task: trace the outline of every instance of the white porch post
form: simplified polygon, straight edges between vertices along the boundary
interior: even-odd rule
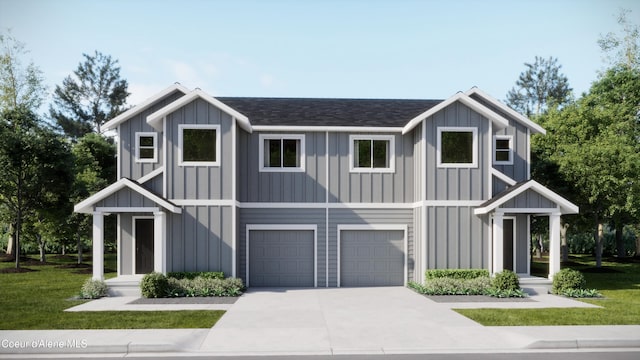
[[[504,214],[501,212],[495,212],[493,218],[493,264],[492,273],[495,274],[503,271],[504,264],[503,263],[503,218]]]
[[[549,273],[548,278],[552,279],[555,274],[560,271],[560,254],[561,250],[560,235],[561,228],[560,223],[560,213],[553,213],[549,215],[549,237],[550,241],[549,248]]]
[[[104,280],[104,240],[103,236],[104,232],[104,214],[101,212],[93,212],[93,274],[92,278],[95,280]]]
[[[166,214],[162,211],[154,212],[154,272],[166,273],[166,230],[165,232],[166,224]]]

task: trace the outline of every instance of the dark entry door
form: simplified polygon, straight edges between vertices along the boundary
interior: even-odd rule
[[[135,236],[136,256],[135,254],[136,262],[136,274],[144,274],[153,272],[154,264],[153,258],[154,254],[154,219],[140,218],[135,220]]]
[[[514,263],[513,259],[514,249],[514,219],[503,219],[503,265],[504,269],[514,271]]]

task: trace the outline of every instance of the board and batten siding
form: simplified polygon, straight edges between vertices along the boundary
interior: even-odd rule
[[[351,172],[350,141],[350,135],[374,135],[368,133],[332,133],[329,136],[329,202],[336,203],[401,203],[414,202],[415,167],[413,162],[414,140],[411,136],[403,136],[398,133],[376,133],[375,135],[394,135],[395,149],[395,171],[391,173],[385,172]]]
[[[202,99],[197,99],[166,116],[167,165],[165,169],[167,181],[167,199],[232,199],[232,183],[233,177],[232,152],[233,148],[232,127],[234,122],[231,116]],[[179,124],[220,125],[220,153],[218,155],[219,166],[179,166]]]
[[[158,207],[158,205],[153,201],[134,191],[129,188],[124,188],[120,190],[99,201],[95,205],[95,207],[121,207],[125,208],[134,207]]]
[[[529,250],[530,246],[529,241],[529,234],[527,234],[529,218],[526,214],[518,214],[516,217],[516,232],[514,241],[515,251],[515,272],[521,274],[528,274],[529,266],[528,268],[529,258]]]
[[[557,207],[557,204],[536,192],[530,189],[503,203],[500,207],[501,208],[508,212],[508,208],[553,208]]]
[[[427,189],[426,200],[485,200],[489,198],[488,190],[486,184],[491,163],[491,156],[488,152],[488,141],[492,141],[489,120],[463,104],[456,102],[423,121],[426,128],[427,158],[423,164],[426,168],[426,181]],[[438,168],[437,163],[437,139],[438,127],[477,127],[478,140],[477,142],[478,160],[477,168]]]
[[[238,169],[238,197],[240,202],[325,202],[326,192],[326,132],[257,132],[249,133],[239,130],[238,135],[237,165]],[[262,161],[259,157],[259,147],[261,146],[259,138],[261,134],[278,135],[304,135],[305,149],[305,172],[272,172],[259,170]]]
[[[180,91],[177,90],[172,93],[159,100],[143,111],[124,122],[119,125],[118,141],[119,153],[119,177],[124,177],[136,180],[156,169],[164,165],[162,133],[158,132],[148,124],[146,120],[147,116],[185,95]],[[146,132],[157,133],[157,163],[136,163],[135,158],[136,132]]]

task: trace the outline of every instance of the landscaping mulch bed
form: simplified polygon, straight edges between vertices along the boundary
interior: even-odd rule
[[[237,301],[238,297],[218,297],[213,296],[209,297],[187,297],[165,298],[140,298],[130,302],[127,304],[232,304]]]
[[[430,296],[424,295],[429,299],[435,302],[440,303],[476,303],[499,302],[535,302],[535,300],[526,297],[524,298],[519,298],[515,297],[509,298],[500,298],[488,296],[480,295],[428,295]]]

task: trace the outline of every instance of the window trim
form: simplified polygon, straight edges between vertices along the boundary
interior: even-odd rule
[[[395,173],[395,135],[389,135],[370,134],[366,135],[349,135],[349,167],[351,173]],[[389,141],[389,166],[385,168],[378,168],[372,167],[368,168],[354,167],[355,141],[359,140],[372,140],[370,141],[380,140]],[[373,159],[371,159],[372,163],[373,165]]]
[[[259,134],[259,147],[258,156],[259,172],[306,172],[305,161],[305,134]],[[264,163],[264,146],[265,140],[300,140],[300,167],[266,167]]]
[[[513,135],[493,135],[493,146],[492,150],[493,164],[496,165],[513,165],[514,160],[513,139]],[[508,161],[498,161],[496,157],[498,150],[496,144],[497,140],[509,140],[509,145],[508,149],[500,149],[501,152],[508,151],[509,157]]]
[[[478,168],[478,127],[437,127],[437,145],[436,149],[437,167],[440,168]],[[472,163],[442,163],[442,151],[441,147],[442,143],[442,132],[472,132]]]
[[[178,141],[178,166],[201,166],[203,167],[220,166],[221,148],[221,137],[220,133],[221,127],[219,124],[179,124],[178,127],[179,138]],[[216,161],[183,161],[183,129],[212,129],[216,131]]]
[[[158,163],[158,137],[156,132],[135,132],[135,163]],[[140,158],[140,137],[153,137],[153,149],[154,153],[153,158]],[[150,147],[145,147],[146,150]]]

